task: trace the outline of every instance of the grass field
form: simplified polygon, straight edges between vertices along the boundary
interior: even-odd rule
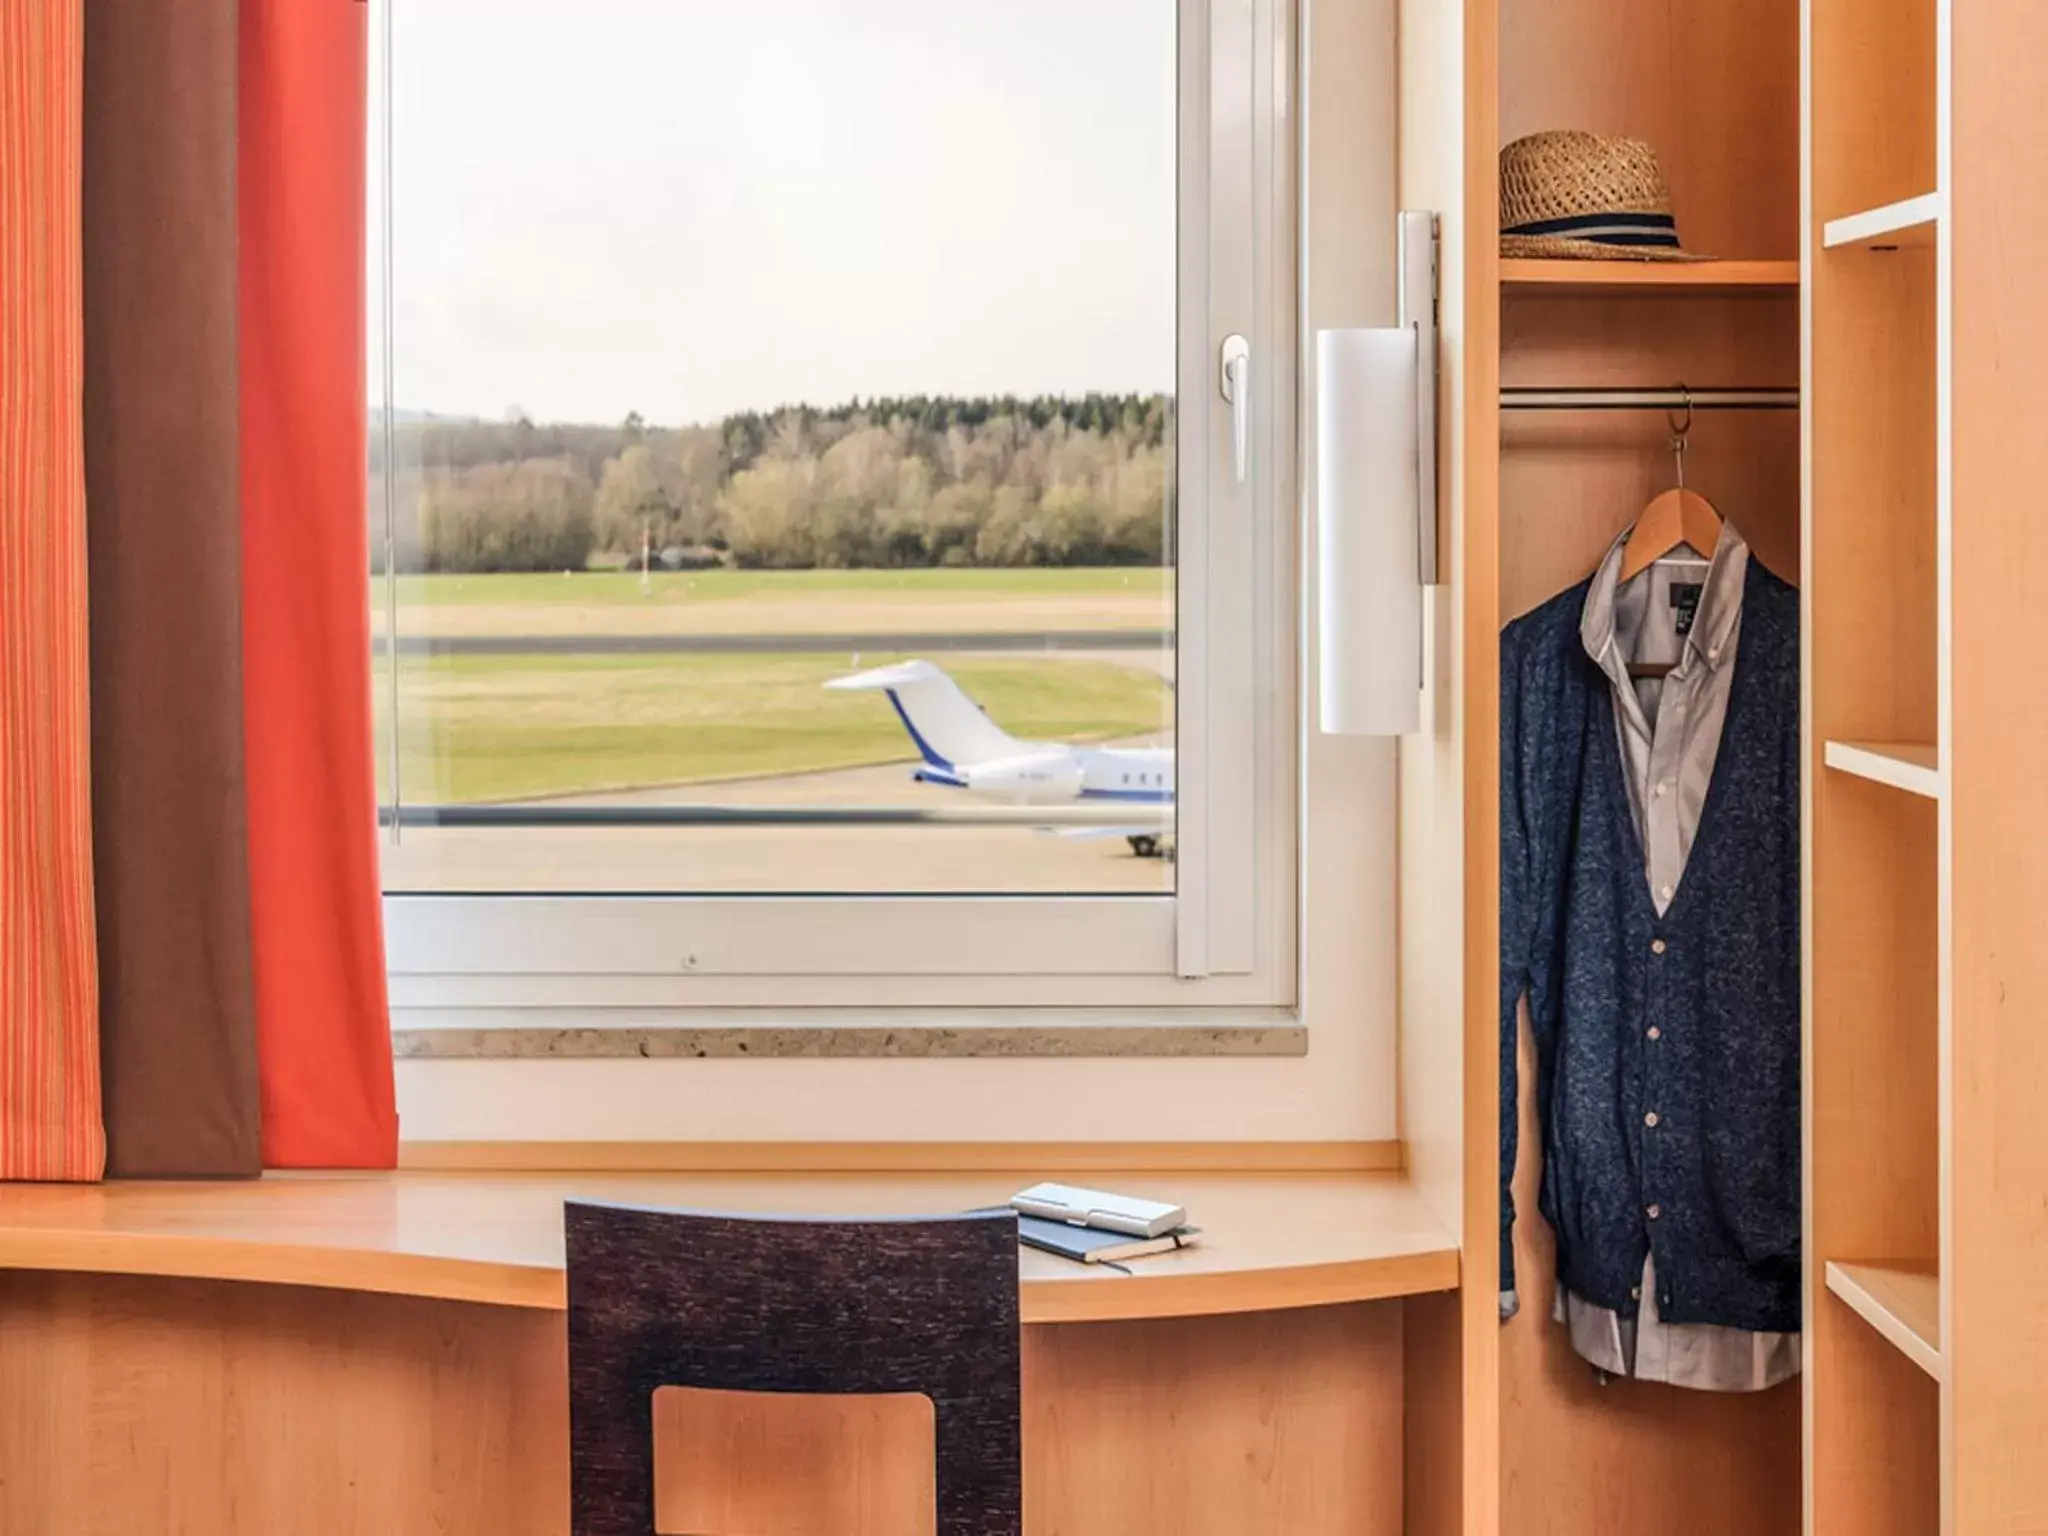
[[[1173,624],[1173,572],[1156,568],[846,571],[712,571],[653,574],[645,591],[637,573],[599,572],[553,575],[401,576],[397,584],[399,632],[420,636],[806,633],[829,634],[920,631],[1159,630]],[[368,592],[374,629],[385,629],[385,583],[374,579]]]
[[[488,575],[402,575],[397,582],[400,606],[467,604],[579,604],[622,605],[714,603],[738,601],[800,602],[857,595],[889,604],[953,599],[964,595],[1023,602],[1066,596],[1133,595],[1157,601],[1172,592],[1172,572],[1155,568],[1108,568],[843,570],[654,572],[644,594],[639,574],[631,572]],[[383,584],[373,580],[373,603],[383,602]]]
[[[848,671],[846,658],[826,655],[444,656],[405,659],[401,671],[401,768],[405,800],[410,804],[488,802],[839,768],[907,759],[911,746],[887,702],[876,694],[830,694],[822,683]],[[1022,739],[1104,740],[1157,732],[1172,719],[1168,688],[1158,676],[1103,661],[953,657],[946,667],[999,724]],[[379,724],[387,708],[389,676],[379,664]],[[379,743],[379,781],[388,773],[388,744]],[[863,655],[864,668],[902,658]]]

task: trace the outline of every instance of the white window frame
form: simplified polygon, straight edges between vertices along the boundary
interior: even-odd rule
[[[935,1007],[1290,1008],[1297,1000],[1300,611],[1296,512],[1296,153],[1292,0],[1180,0],[1179,292],[1209,299],[1180,305],[1177,391],[1177,890],[1171,895],[479,895],[388,893],[384,901],[393,1009]],[[1232,474],[1232,408],[1220,393],[1220,345],[1233,333],[1251,342],[1249,444],[1244,482]]]

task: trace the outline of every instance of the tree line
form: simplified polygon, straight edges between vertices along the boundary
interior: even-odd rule
[[[1169,561],[1171,402],[1164,396],[1090,394],[1078,397],[903,397],[735,414],[716,424],[657,428],[634,414],[617,426],[428,418],[399,422],[393,453],[373,433],[371,522],[382,529],[387,456],[393,469],[400,569],[445,572],[557,571],[639,560],[644,538],[667,565],[723,564],[755,569],[983,566],[1158,565]]]

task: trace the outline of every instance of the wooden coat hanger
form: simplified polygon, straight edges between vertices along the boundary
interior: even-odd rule
[[[1692,407],[1688,396],[1683,406],[1683,417],[1673,416],[1670,420],[1677,486],[1655,497],[1637,517],[1624,550],[1619,580],[1624,583],[1682,546],[1689,546],[1703,558],[1712,559],[1724,522],[1714,507],[1703,497],[1685,488],[1684,469],[1687,440],[1692,422]]]
[[[1683,416],[1669,416],[1675,464],[1676,487],[1655,497],[1636,518],[1624,549],[1619,581],[1625,583],[1680,548],[1688,546],[1704,559],[1712,559],[1723,529],[1723,519],[1707,499],[1684,487],[1684,461],[1693,414],[1690,399],[1681,383]],[[1631,678],[1660,678],[1674,669],[1667,663],[1630,663],[1626,670]]]

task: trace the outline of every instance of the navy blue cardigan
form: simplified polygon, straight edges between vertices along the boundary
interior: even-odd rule
[[[1655,1251],[1660,1316],[1670,1322],[1789,1332],[1800,1328],[1800,756],[1798,595],[1753,559],[1748,563],[1735,676],[1712,782],[1680,888],[1661,918],[1648,893],[1641,844],[1628,805],[1610,684],[1580,643],[1584,582],[1507,627],[1502,636],[1501,1035],[1502,1289],[1513,1289],[1511,1178],[1516,1154],[1516,1001],[1527,990],[1536,1044],[1543,1159],[1541,1211],[1556,1232],[1559,1281],[1580,1297],[1633,1318],[1646,1254]]]

